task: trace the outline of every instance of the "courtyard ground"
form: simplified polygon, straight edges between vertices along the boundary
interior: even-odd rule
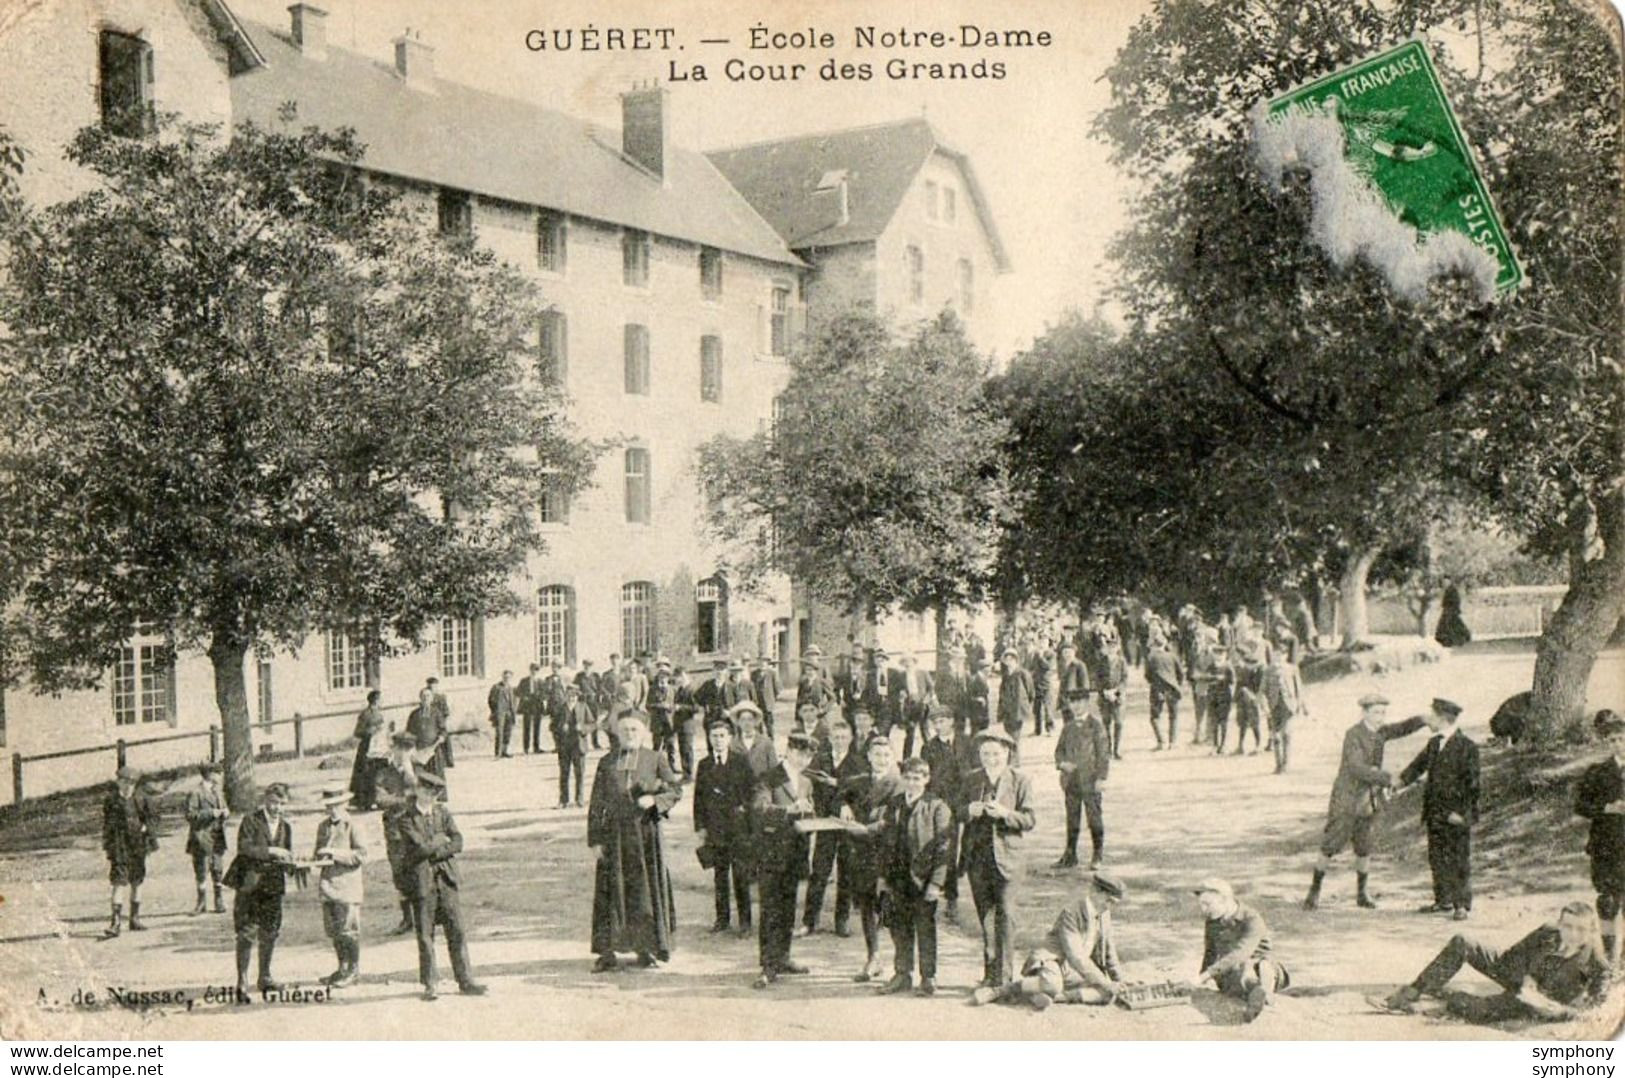
[[[556,810],[555,759],[542,755],[495,761],[470,747],[451,774],[452,808],[467,841],[461,861],[473,959],[490,996],[420,1001],[413,938],[385,935],[398,917],[381,853],[367,869],[362,983],[325,1002],[231,1006],[205,997],[233,981],[230,915],[191,916],[191,872],[175,818],[150,864],[142,911],[151,931],[98,941],[108,913],[105,868],[94,833],[65,806],[58,825],[0,828],[0,1034],[9,1039],[542,1038],[821,1038],[1410,1039],[1608,1036],[1620,1023],[1619,997],[1590,1022],[1483,1030],[1434,1015],[1397,1017],[1374,1012],[1363,998],[1409,979],[1457,928],[1508,944],[1569,899],[1590,899],[1583,853],[1584,827],[1567,809],[1573,772],[1598,751],[1590,746],[1549,757],[1493,748],[1484,755],[1489,802],[1475,837],[1476,910],[1466,926],[1410,912],[1430,897],[1415,790],[1390,806],[1372,879],[1380,911],[1357,910],[1348,853],[1328,880],[1319,913],[1300,911],[1344,731],[1357,717],[1356,697],[1376,685],[1393,698],[1393,718],[1422,711],[1435,694],[1464,703],[1467,730],[1485,742],[1487,717],[1502,698],[1528,686],[1533,654],[1525,647],[1472,646],[1436,665],[1309,686],[1310,718],[1297,731],[1292,769],[1276,777],[1268,755],[1218,757],[1190,743],[1188,705],[1178,749],[1153,754],[1143,690],[1128,700],[1124,761],[1114,766],[1106,791],[1107,866],[1131,891],[1117,915],[1121,954],[1134,980],[1191,979],[1200,961],[1201,924],[1190,884],[1221,875],[1264,914],[1295,987],[1255,1024],[1241,1024],[1237,1008],[1205,991],[1179,1006],[1142,1011],[1059,1006],[1041,1014],[1009,1007],[968,1008],[964,995],[980,974],[979,940],[967,892],[955,925],[941,932],[941,995],[882,999],[850,979],[863,962],[861,940],[821,933],[794,943],[813,973],[754,991],[755,939],[710,935],[710,878],[698,865],[688,797],[665,824],[679,919],[676,954],[664,970],[593,975],[587,946],[592,872],[582,809]],[[1038,805],[1018,907],[1020,946],[1037,939],[1088,873],[1050,869],[1062,842],[1061,804],[1047,737],[1024,743]],[[275,972],[283,982],[311,987],[333,967],[313,890],[289,894]],[[295,845],[313,843],[319,787],[348,775],[307,760],[270,764],[260,775],[293,783]],[[1614,650],[1598,664],[1591,695],[1594,706],[1625,706],[1625,655]],[[107,1006],[109,989],[183,993],[190,1005]],[[1425,732],[1390,744],[1387,765],[1396,772],[1425,744]],[[1467,972],[1460,984],[1489,992],[1489,982]],[[376,813],[361,817],[376,836]]]

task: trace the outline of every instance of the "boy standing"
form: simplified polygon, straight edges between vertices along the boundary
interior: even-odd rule
[[[1612,751],[1607,758],[1587,768],[1576,785],[1575,814],[1591,821],[1585,849],[1589,859],[1591,878],[1596,895],[1595,906],[1601,925],[1601,942],[1611,965],[1618,958],[1616,923],[1625,899],[1625,718],[1609,708],[1595,714],[1592,726]]]
[[[110,939],[120,934],[124,900],[127,893],[130,911],[129,929],[141,932],[146,926],[140,921],[140,886],[144,882],[147,854],[156,849],[157,841],[153,829],[154,815],[149,800],[139,792],[140,776],[133,768],[120,767],[116,776],[116,787],[103,802],[103,848],[109,863],[109,880],[111,887],[111,921],[102,938]]]
[[[218,781],[220,766],[211,762],[199,766],[199,788],[188,793],[185,805],[188,833],[186,849],[192,860],[197,894],[193,916],[206,912],[206,897],[212,884],[213,909],[217,913],[224,912],[221,878],[223,874],[221,859],[227,848],[225,825],[229,814]]]
[[[1478,745],[1459,730],[1460,705],[1445,699],[1434,699],[1426,720],[1434,735],[1421,752],[1400,774],[1401,786],[1408,785],[1427,775],[1422,808],[1434,894],[1433,903],[1419,912],[1452,912],[1455,920],[1466,920],[1472,905],[1470,874],[1471,825],[1477,820],[1480,783]]]
[[[248,968],[257,942],[259,949],[257,988],[263,993],[273,993],[279,988],[272,976],[272,958],[281,927],[287,870],[293,861],[291,824],[282,816],[290,791],[286,783],[272,782],[264,790],[262,808],[244,818],[239,829],[236,854],[223,882],[234,889],[233,919],[236,941],[237,998],[245,1003],[249,998]]]
[[[337,989],[357,983],[360,952],[360,929],[363,888],[362,866],[367,858],[367,850],[347,811],[348,791],[338,788],[323,790],[322,801],[328,815],[317,828],[313,858],[326,864],[321,868],[319,886],[325,930],[334,947],[338,962],[337,970],[322,981]]]
[[[1065,804],[1066,845],[1062,855],[1053,867],[1066,868],[1078,866],[1077,848],[1082,818],[1086,813],[1091,841],[1091,870],[1098,868],[1102,858],[1104,838],[1103,809],[1100,787],[1107,779],[1110,762],[1109,742],[1103,724],[1090,712],[1082,698],[1062,704],[1063,726],[1054,754]]]
[[[945,801],[927,792],[931,768],[921,757],[906,759],[900,768],[902,791],[883,808],[882,838],[887,854],[882,886],[891,894],[890,928],[894,946],[894,977],[880,990],[889,995],[912,988],[916,946],[921,979],[917,994],[934,996],[937,961],[936,910],[946,878],[952,834],[952,813]]]
[[[851,893],[858,913],[866,950],[865,965],[853,980],[864,983],[880,975],[882,968],[879,956],[880,882],[885,870],[885,849],[878,836],[882,827],[880,820],[884,807],[901,789],[900,779],[893,765],[893,746],[888,736],[878,732],[870,736],[866,749],[869,772],[851,781],[841,793],[841,818],[858,824],[847,837],[852,871]]]
[[[805,833],[796,826],[797,822],[813,815],[812,782],[804,773],[811,762],[816,744],[808,736],[794,732],[788,736],[786,754],[762,778],[755,790],[752,809],[757,845],[758,880],[761,906],[759,922],[759,955],[761,971],[754,988],[768,988],[781,974],[807,974],[807,967],[791,960],[797,886],[807,874],[808,846]]]

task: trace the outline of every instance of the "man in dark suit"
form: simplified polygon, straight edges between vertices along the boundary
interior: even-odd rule
[[[1173,748],[1177,740],[1178,711],[1182,695],[1181,683],[1184,678],[1183,665],[1161,630],[1155,628],[1149,633],[1145,662],[1146,678],[1150,692],[1150,724],[1157,742],[1154,751],[1161,751],[1166,745],[1158,723],[1160,714],[1166,709],[1167,719],[1167,734],[1166,747]]]
[[[921,758],[910,758],[900,768],[902,790],[883,807],[880,839],[886,851],[882,882],[889,895],[890,911],[889,925],[894,946],[894,975],[880,991],[890,995],[910,989],[917,948],[920,977],[919,995],[934,996],[937,961],[937,906],[945,883],[952,836],[952,811],[944,801],[928,792],[931,768]]]
[[[1575,814],[1590,821],[1586,852],[1589,858],[1591,879],[1596,895],[1596,911],[1601,923],[1602,944],[1611,964],[1618,959],[1617,919],[1625,902],[1625,718],[1611,709],[1598,711],[1593,720],[1594,729],[1612,750],[1608,758],[1587,767],[1576,786]]]
[[[808,871],[808,846],[805,834],[795,824],[814,814],[811,780],[803,773],[812,760],[815,748],[812,738],[795,732],[789,736],[784,760],[776,764],[758,783],[752,801],[752,818],[757,856],[756,861],[761,907],[759,922],[759,954],[761,971],[753,987],[766,989],[782,974],[805,974],[808,968],[790,959],[797,887]]]
[[[731,923],[730,890],[738,910],[739,934],[749,933],[752,917],[747,856],[750,847],[749,814],[756,780],[743,756],[732,751],[732,731],[726,719],[711,719],[706,726],[709,754],[699,761],[694,782],[693,815],[704,866],[707,860],[714,876],[715,918],[711,932],[725,932]]]
[[[1121,759],[1123,723],[1122,709],[1126,680],[1126,664],[1122,645],[1112,620],[1102,615],[1091,635],[1091,678],[1100,700],[1100,718],[1109,737],[1113,758]]]
[[[776,666],[763,654],[756,658],[751,676],[751,682],[755,701],[762,710],[764,723],[769,739],[773,739],[775,735],[773,716],[780,689]]]
[[[917,736],[922,743],[930,734],[928,718],[929,710],[936,701],[934,679],[929,672],[920,670],[915,655],[904,655],[901,659],[901,668],[893,673],[890,679],[890,689],[894,710],[905,731],[904,758],[913,757]]]
[[[511,733],[517,719],[517,699],[512,681],[513,675],[511,670],[504,670],[500,681],[492,686],[488,694],[489,720],[493,728],[494,754],[496,758],[510,758]]]
[[[812,866],[804,900],[802,935],[816,932],[827,889],[832,875],[836,875],[835,933],[843,938],[849,934],[848,922],[851,905],[851,870],[849,845],[840,831],[821,831],[814,836]],[[867,771],[867,763],[862,754],[853,751],[854,739],[851,727],[838,716],[828,723],[828,741],[818,752],[809,775],[814,780],[813,797],[816,815],[828,818],[838,817],[841,806],[839,789]]]
[[[1053,867],[1064,868],[1077,866],[1077,846],[1082,818],[1086,813],[1091,841],[1092,854],[1090,870],[1098,868],[1103,854],[1104,832],[1102,799],[1099,787],[1105,782],[1109,773],[1110,759],[1109,741],[1100,720],[1087,708],[1087,697],[1077,696],[1062,705],[1063,726],[1054,753],[1065,805],[1066,845],[1062,855]]]
[[[997,708],[998,720],[1011,742],[1011,764],[1020,764],[1020,742],[1026,723],[1033,715],[1034,689],[1031,677],[1019,661],[1019,656],[1015,649],[1006,647],[1001,657],[1001,669]]]
[[[593,723],[589,730],[591,748],[596,749],[601,747],[600,735],[604,725],[608,720],[608,711],[601,698],[602,692],[602,683],[598,674],[592,668],[594,663],[589,659],[582,659],[581,670],[576,674],[575,683],[578,689],[580,700],[593,711]]]
[[[524,753],[529,754],[541,751],[540,745],[543,716],[549,712],[546,681],[541,675],[540,663],[531,663],[528,675],[519,681],[516,694],[517,706],[522,722],[522,748]]]
[[[435,722],[436,738],[438,742],[436,750],[440,768],[438,772],[444,779],[447,770],[455,767],[455,758],[454,747],[449,735],[450,709],[448,697],[440,690],[438,677],[432,675],[426,679],[426,687],[430,694],[431,713]]]
[[[409,713],[406,722],[406,731],[412,735],[417,752],[425,770],[431,771],[444,777],[444,767],[439,748],[442,736],[436,708],[434,691],[427,686],[420,691],[418,706]]]
[[[727,716],[727,708],[722,701],[723,686],[727,678],[727,661],[722,659],[713,659],[711,677],[694,689],[694,702],[699,711],[701,720],[707,722],[714,718]]]
[[[584,770],[589,734],[597,727],[591,706],[582,700],[580,691],[574,683],[564,688],[564,703],[553,717],[550,730],[558,758],[558,809],[565,809],[570,803],[570,785],[572,773],[574,777],[574,806],[583,807]]]
[[[287,868],[293,862],[291,825],[282,817],[289,793],[286,783],[274,782],[265,787],[261,809],[246,816],[239,827],[235,856],[223,882],[234,890],[233,920],[236,943],[237,1000],[247,1002],[250,998],[248,972],[255,945],[259,947],[257,988],[263,993],[273,993],[280,987],[272,978],[272,958],[281,927]]]
[[[1400,775],[1400,786],[1408,786],[1426,775],[1421,817],[1426,831],[1434,901],[1419,912],[1453,911],[1454,920],[1466,920],[1472,905],[1470,877],[1470,827],[1477,821],[1480,783],[1478,746],[1458,728],[1461,706],[1447,699],[1435,698],[1426,722],[1435,735]]]
[[[665,755],[674,771],[679,767],[679,755],[676,742],[676,731],[675,717],[677,705],[676,683],[673,676],[671,660],[661,656],[655,663],[655,672],[649,681],[646,697],[653,747]]]
[[[962,736],[974,736],[990,725],[994,714],[995,694],[984,660],[976,659],[969,663],[969,674],[961,713],[958,717],[957,732]]]
[[[760,715],[760,705],[756,702],[751,682],[744,674],[744,665],[741,660],[735,659],[728,664],[726,679],[722,681],[719,690],[719,699],[722,708],[726,713],[740,703],[747,702],[756,706]]]
[[[867,668],[865,650],[861,644],[854,640],[849,654],[841,662],[834,684],[834,693],[848,722],[852,722],[852,713],[864,705],[863,699]]]
[[[412,803],[400,821],[404,858],[413,883],[420,979],[426,1001],[437,997],[438,972],[434,949],[436,925],[444,927],[455,980],[462,995],[485,995],[486,987],[474,981],[460,909],[460,874],[454,858],[463,851],[463,839],[449,811],[435,799],[435,787],[441,785],[438,775],[422,774],[412,789]]]
[[[1023,869],[1020,856],[1023,835],[1036,825],[1030,781],[1009,765],[1015,741],[1005,731],[991,728],[978,736],[979,770],[968,776],[960,789],[965,800],[958,811],[964,823],[960,862],[961,872],[970,886],[981,927],[984,963],[983,986],[998,988],[1014,979],[1015,893]]]
[[[834,691],[822,667],[822,650],[816,645],[811,645],[803,654],[796,690],[795,706],[798,714],[803,706],[809,703],[813,704],[822,716],[835,702]]]
[[[929,714],[932,735],[921,748],[920,757],[930,766],[929,791],[952,809],[960,803],[962,781],[977,766],[969,751],[973,743],[968,735],[955,736],[956,714],[949,706],[939,703],[931,708]],[[947,904],[946,915],[951,922],[957,912],[959,834],[962,824],[956,814],[950,824],[949,856],[942,890]]]

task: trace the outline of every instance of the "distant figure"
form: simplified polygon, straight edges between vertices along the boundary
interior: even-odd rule
[[[1462,616],[1462,597],[1459,587],[1452,582],[1444,590],[1441,605],[1441,612],[1434,639],[1443,646],[1450,648],[1461,646],[1471,642],[1471,633]]]

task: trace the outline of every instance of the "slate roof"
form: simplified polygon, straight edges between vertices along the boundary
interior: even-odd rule
[[[1001,270],[1008,268],[1008,259],[982,190],[965,155],[945,145],[925,118],[912,119],[757,143],[709,152],[711,161],[775,229],[792,250],[875,240],[885,230],[919,171],[934,151],[953,158],[965,177],[967,188]],[[848,221],[840,225],[836,194],[818,189],[821,178],[840,169],[845,171],[848,185]]]
[[[267,62],[230,80],[234,119],[275,126],[284,103],[296,102],[298,124],[353,128],[366,149],[363,165],[370,170],[521,203],[545,207],[781,263],[803,264],[702,153],[668,145],[665,184],[621,153],[620,133],[543,107],[437,78],[431,93],[409,87],[390,64],[329,45],[324,59],[312,59],[301,54],[288,32],[242,20]]]

